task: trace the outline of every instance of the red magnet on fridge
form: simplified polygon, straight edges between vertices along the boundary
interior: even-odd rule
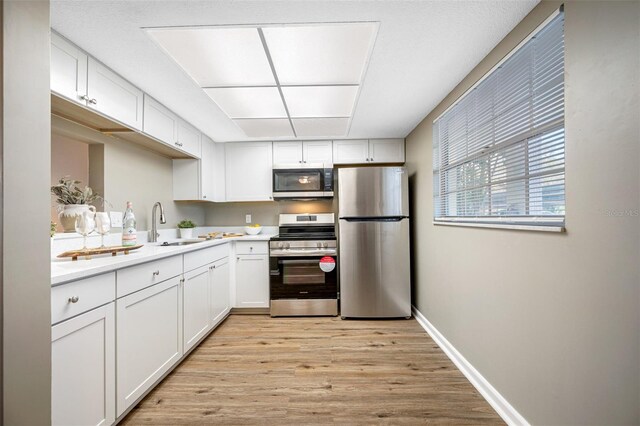
[[[321,270],[326,273],[330,272],[334,270],[336,265],[335,261],[332,257],[328,256],[325,256],[320,259],[319,265]]]

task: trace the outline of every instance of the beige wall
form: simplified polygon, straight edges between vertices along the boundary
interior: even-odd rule
[[[89,184],[89,145],[52,132],[51,139],[51,185],[56,184],[60,178],[68,176],[73,179],[81,181],[83,186]],[[56,204],[56,197],[51,195],[51,220],[57,223],[59,222]],[[58,232],[62,232],[62,226],[58,223]]]
[[[253,223],[276,226],[278,225],[278,215],[281,213],[314,213],[335,212],[333,201],[316,200],[318,201],[285,201],[252,203],[215,203],[206,205],[206,222],[208,225],[225,226],[239,226],[245,224],[245,214],[251,214]]]
[[[1,165],[2,226],[1,230],[2,300],[2,425],[45,425],[50,423],[51,407],[50,244],[49,240],[50,200],[50,112],[49,71],[50,29],[48,1],[3,1],[0,5],[2,9],[2,112],[0,126],[2,134]]]
[[[531,424],[636,424],[640,422],[640,175],[639,87],[640,69],[640,2],[568,2],[565,9],[566,199],[566,234],[436,226],[432,225],[432,121],[557,7],[559,3],[541,2],[407,138],[407,164],[411,173],[414,304],[427,318]]]
[[[158,228],[176,228],[177,223],[183,219],[191,219],[198,224],[204,224],[205,218],[203,203],[174,202],[172,176],[173,171],[172,160],[142,148],[132,143],[111,138],[109,142],[104,145],[104,197],[112,206],[109,210],[124,211],[127,201],[132,201],[137,221],[137,230],[149,230],[151,226],[151,216],[153,204],[159,200],[163,205],[167,222]]]

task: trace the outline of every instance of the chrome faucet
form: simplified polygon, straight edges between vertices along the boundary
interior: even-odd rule
[[[162,204],[160,202],[156,202],[153,207],[152,212],[152,223],[151,238],[151,242],[157,242],[158,240],[159,234],[157,230],[156,216],[156,212],[158,207],[160,208],[160,223],[165,225],[166,221]]]

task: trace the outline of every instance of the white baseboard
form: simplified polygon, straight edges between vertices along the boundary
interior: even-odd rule
[[[519,414],[513,406],[495,389],[449,341],[426,319],[422,313],[412,306],[413,314],[417,321],[425,330],[470,382],[508,425],[529,426],[529,424],[523,416]]]

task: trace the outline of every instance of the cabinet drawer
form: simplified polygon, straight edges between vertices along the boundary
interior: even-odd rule
[[[229,255],[229,243],[200,250],[184,254],[184,271],[187,272],[216,261]]]
[[[179,275],[182,273],[182,255],[171,257],[139,265],[134,266],[117,271],[117,297],[119,298],[152,285],[159,283]]]
[[[51,309],[52,325],[66,319],[80,314],[115,300],[115,291],[116,283],[115,272],[105,274],[53,287],[51,293]]]
[[[264,241],[255,241],[251,242],[245,241],[241,242],[236,240],[236,254],[240,255],[253,254],[268,254],[268,242]]]

